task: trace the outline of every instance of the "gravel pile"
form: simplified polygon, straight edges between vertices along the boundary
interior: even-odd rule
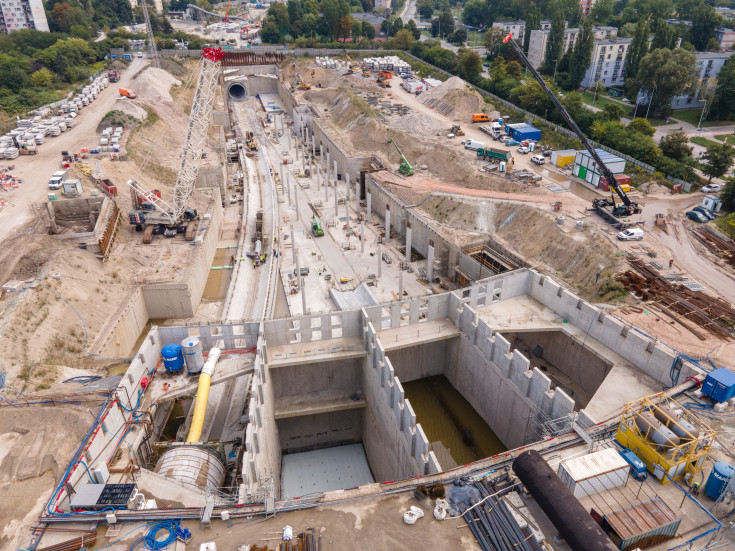
[[[140,99],[147,100],[153,102],[172,102],[172,97],[170,93],[171,86],[180,85],[180,81],[163,69],[150,67],[138,75],[133,84],[133,90]]]
[[[147,113],[144,109],[127,99],[120,98],[116,100],[113,106],[113,111],[118,111],[130,116],[140,121],[147,119]]]
[[[426,136],[446,132],[446,128],[434,119],[418,113],[411,113],[404,116],[392,116],[389,125],[392,129],[414,133],[414,134]]]
[[[456,90],[467,90],[467,85],[460,77],[453,76],[438,86],[420,95],[420,98],[423,103],[427,103],[430,100],[434,99],[443,100],[444,96],[450,92]]]

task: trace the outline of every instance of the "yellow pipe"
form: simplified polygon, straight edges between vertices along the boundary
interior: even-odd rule
[[[215,347],[210,350],[208,357],[201,374],[199,378],[198,387],[194,408],[191,427],[187,439],[187,443],[195,443],[200,441],[207,406],[209,389],[214,368],[219,358],[221,353],[220,349]]]

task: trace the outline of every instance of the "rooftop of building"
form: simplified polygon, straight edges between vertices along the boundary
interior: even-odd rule
[[[611,38],[595,39],[594,44],[599,45],[604,45],[625,44],[629,44],[632,42],[632,38],[610,37]]]

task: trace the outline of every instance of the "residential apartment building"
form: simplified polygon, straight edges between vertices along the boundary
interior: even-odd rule
[[[163,13],[163,7],[162,0],[151,0],[153,1],[147,0],[148,5],[153,7],[157,13]],[[132,8],[136,8],[139,4],[139,0],[128,0]]]
[[[523,42],[525,34],[526,21],[519,20],[517,21],[498,21],[493,23],[492,27],[500,29],[505,33],[509,33],[517,40]],[[551,20],[542,20],[540,23],[541,30],[550,30],[551,26]]]
[[[676,96],[672,100],[671,105],[673,109],[700,108],[704,106],[705,101],[710,101],[712,94],[717,86],[717,79],[720,71],[727,61],[733,54],[732,50],[727,52],[693,52],[697,59],[698,71],[698,79],[694,93],[687,95]]]
[[[528,57],[534,68],[539,68],[545,58],[550,30],[535,30],[531,32],[531,37],[529,43]],[[574,47],[580,32],[580,28],[566,28],[564,38],[563,53]],[[602,39],[616,37],[618,30],[616,27],[604,26],[593,27],[594,39]]]
[[[17,30],[28,28],[48,32],[49,28],[42,0],[0,0],[0,32],[7,33]]]
[[[728,28],[722,27],[718,27],[715,31],[715,38],[719,45],[721,50],[732,50],[735,43],[735,30]]]
[[[627,38],[611,37],[613,38],[598,39],[594,41],[590,65],[581,84],[582,88],[594,86],[596,82],[600,81],[604,87],[621,86],[625,83],[624,67],[627,53],[633,38]]]

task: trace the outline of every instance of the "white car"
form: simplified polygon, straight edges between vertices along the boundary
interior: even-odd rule
[[[706,193],[718,192],[721,191],[721,186],[718,184],[710,184],[703,186],[700,191]]]
[[[142,52],[138,52],[137,55],[138,58],[142,58],[143,56]]]
[[[543,155],[534,155],[531,159],[532,162],[538,165],[542,165],[545,164],[545,159]]]
[[[530,150],[527,146],[519,146],[517,149],[518,152],[522,154],[527,154],[531,151]]]
[[[635,240],[642,240],[644,235],[643,230],[635,228],[631,229],[627,229],[617,234],[617,239],[622,241]]]

